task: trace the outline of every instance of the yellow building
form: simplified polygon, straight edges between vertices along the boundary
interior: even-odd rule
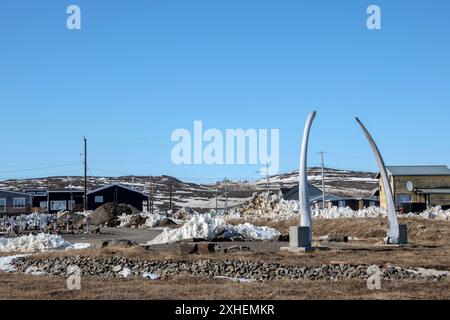
[[[405,212],[419,212],[424,210],[428,207],[435,206],[441,206],[445,208],[450,208],[450,169],[446,166],[388,166],[387,170],[397,210]],[[380,206],[386,209],[386,201],[382,187],[381,177],[378,173],[379,185]]]

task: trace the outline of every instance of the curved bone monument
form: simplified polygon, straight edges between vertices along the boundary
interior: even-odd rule
[[[318,112],[314,111],[309,114],[304,130],[301,151],[299,173],[299,198],[300,220],[300,227],[309,227],[309,243],[312,239],[312,221],[310,204],[309,197],[309,188],[307,176],[307,163],[308,147],[310,130],[317,113]]]
[[[388,176],[384,161],[376,144],[372,137],[366,128],[360,120],[356,116],[356,120],[359,124],[366,136],[374,153],[380,173],[382,180],[382,184],[387,204],[388,226],[387,238],[385,239],[385,243],[390,244],[407,244],[407,233],[405,225],[399,226],[394,202],[394,198]]]
[[[300,221],[300,226],[294,226],[289,228],[289,232],[290,246],[281,248],[282,251],[290,251],[295,252],[312,250],[312,219],[309,198],[307,174],[307,156],[309,136],[311,127],[316,115],[315,111],[309,114],[304,130],[301,151],[299,173],[299,199]]]

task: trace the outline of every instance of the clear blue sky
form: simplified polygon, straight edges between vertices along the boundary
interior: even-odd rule
[[[176,128],[192,129],[194,120],[202,120],[206,128],[279,128],[281,141],[281,172],[297,168],[300,139],[307,112],[317,109],[318,115],[311,134],[309,165],[319,165],[317,151],[326,150],[326,165],[338,168],[377,170],[372,153],[353,116],[359,116],[373,134],[388,164],[450,164],[450,40],[450,2],[446,0],[421,1],[393,0],[292,1],[284,0],[135,0],[131,1],[77,0],[66,1],[2,0],[0,6],[0,179],[82,174],[82,136],[89,138],[89,175],[151,175],[168,174],[183,178],[208,180],[222,177],[245,178],[257,177],[258,166],[173,166],[170,159],[171,133]],[[369,31],[366,27],[366,9],[369,4],[379,4],[382,10],[382,31]],[[66,7],[71,4],[80,5],[82,12],[82,31],[69,31],[66,27]]]

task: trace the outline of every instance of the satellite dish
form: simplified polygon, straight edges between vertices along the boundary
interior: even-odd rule
[[[414,189],[414,185],[412,181],[408,181],[406,184],[406,187],[409,192],[412,192]]]

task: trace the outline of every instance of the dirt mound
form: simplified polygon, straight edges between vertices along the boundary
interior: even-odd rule
[[[158,227],[162,227],[175,226],[177,225],[174,221],[168,218],[165,218],[161,219],[158,223]]]
[[[130,215],[138,214],[139,210],[134,207],[130,205],[122,204],[116,205],[113,203],[106,203],[95,210],[90,216],[92,225],[100,226],[103,225],[110,227],[118,227],[120,223],[117,217],[123,214]]]
[[[196,211],[193,209],[189,207],[183,207],[183,208],[179,210],[172,215],[172,218],[180,220],[189,220],[192,216],[196,214]]]
[[[84,223],[84,221],[85,217],[83,215],[76,213],[68,212],[64,212],[58,217],[57,221],[58,225],[66,225],[68,221],[70,225],[79,225]]]

